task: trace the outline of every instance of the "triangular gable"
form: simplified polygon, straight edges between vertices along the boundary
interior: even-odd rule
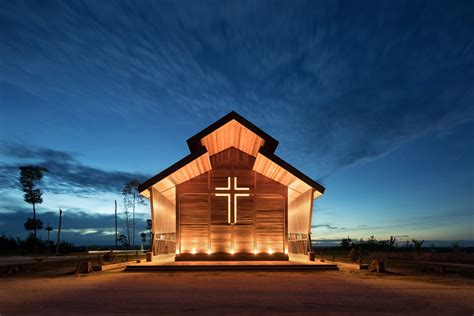
[[[318,197],[324,193],[325,188],[274,154],[279,142],[238,114],[233,111],[187,140],[191,153],[187,156],[142,184],[137,188],[143,196],[149,197],[148,188],[153,187],[167,196],[170,200],[174,202],[174,186],[198,176],[212,169],[210,157],[229,148],[233,147],[256,158],[253,170],[267,177],[283,184],[289,188],[289,199],[292,200],[310,189],[315,191],[314,198]]]
[[[210,155],[212,155],[230,147],[234,147],[254,156],[258,153],[258,150],[262,147],[269,152],[273,153],[276,149],[278,145],[278,141],[250,122],[235,112],[234,110],[187,140],[188,146],[192,152],[205,145]]]

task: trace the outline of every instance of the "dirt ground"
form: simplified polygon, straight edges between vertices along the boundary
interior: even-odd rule
[[[260,315],[269,314],[388,314],[409,315],[413,314],[448,315],[474,315],[474,281],[455,277],[410,277],[388,274],[376,275],[344,269],[340,271],[287,272],[205,272],[149,273],[106,272],[80,276],[20,276],[0,278],[0,314],[4,316],[14,314],[181,314],[240,314]]]

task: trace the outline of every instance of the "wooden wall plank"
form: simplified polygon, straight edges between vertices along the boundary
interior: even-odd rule
[[[208,244],[209,235],[208,218],[209,218],[208,211],[209,210],[208,203],[208,193],[184,193],[179,196],[180,214],[180,244],[182,253],[201,252],[207,252],[209,247]]]
[[[232,240],[231,231],[231,225],[212,225],[210,233],[211,235],[211,246],[210,248],[212,253],[221,253],[219,252],[228,253],[231,251],[231,238]]]

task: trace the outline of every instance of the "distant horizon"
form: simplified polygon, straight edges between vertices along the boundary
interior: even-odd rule
[[[467,247],[469,248],[474,247],[474,240],[441,240],[419,239],[424,241],[423,248],[429,248],[433,243],[435,247],[446,248],[451,247],[455,242],[461,247]],[[352,236],[346,236],[339,239],[312,238],[312,242],[313,246],[328,247],[337,247],[343,239]],[[115,247],[113,241],[109,244],[106,240],[111,238],[105,237],[101,239],[104,242],[100,243],[86,242],[84,239],[81,243],[77,243],[61,237],[61,241],[72,242],[74,246],[83,247],[93,246],[102,247],[107,247],[111,248]],[[407,241],[409,241],[412,245],[412,239],[408,237],[401,239],[397,239],[395,248],[404,248]],[[14,236],[10,234],[6,234],[2,231],[0,231],[0,235],[5,234],[6,237],[10,237],[23,239],[29,235],[26,231],[19,236]],[[38,237],[46,241],[46,233],[44,229],[38,231]],[[51,240],[55,242],[56,240],[56,234],[57,232],[54,228],[51,234]],[[375,240],[389,240],[389,238],[381,238],[374,235]],[[360,241],[360,238],[350,238],[356,243]],[[135,244],[135,248],[141,246],[141,241]],[[364,241],[367,241],[370,236],[362,237]],[[126,246],[118,244],[119,248],[126,248]],[[144,245],[148,244],[148,238],[147,241]]]

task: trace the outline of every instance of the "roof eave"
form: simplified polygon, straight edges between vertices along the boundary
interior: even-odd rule
[[[181,168],[185,166],[201,156],[207,153],[207,149],[202,146],[194,151],[193,152],[161,172],[149,179],[144,182],[138,186],[138,190],[140,193],[146,190],[151,187],[155,184],[172,174]]]
[[[320,184],[303,173],[290,164],[271,152],[268,152],[263,146],[258,152],[273,162],[289,172],[311,187],[316,190],[322,194],[325,192],[325,187]]]

